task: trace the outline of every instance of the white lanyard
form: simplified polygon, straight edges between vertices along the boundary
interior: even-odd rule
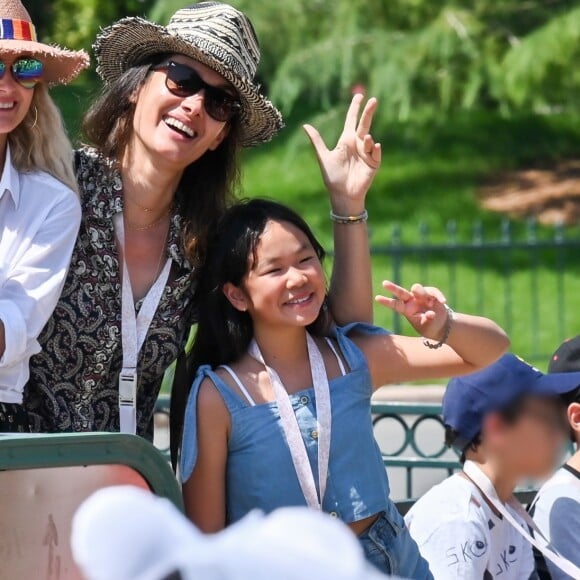
[[[537,535],[537,537],[532,536],[529,532],[527,528],[521,526],[499,498],[490,480],[480,468],[473,461],[466,461],[463,468],[464,472],[480,490],[496,510],[530,543],[543,554],[546,559],[548,559],[567,574],[573,578],[580,578],[580,568],[575,565],[557,552],[553,550],[548,541],[529,514],[525,510],[514,496],[507,502]]]
[[[138,314],[136,316],[133,294],[125,256],[125,240],[123,218],[122,214],[118,214],[113,218],[118,241],[123,251],[122,294],[122,323],[121,327],[123,359],[123,367],[119,377],[119,402],[120,432],[125,433],[135,434],[137,426],[136,421],[136,405],[138,378],[137,368],[138,364],[138,356],[143,344],[167,282],[171,267],[171,258],[168,258],[163,269],[144,299]]]
[[[274,392],[279,411],[282,426],[289,448],[299,483],[308,506],[321,511],[327,483],[331,435],[331,406],[328,380],[322,356],[315,342],[310,335],[307,335],[307,343],[316,403],[318,452],[318,462],[319,496],[317,493],[313,471],[309,461],[304,441],[288,394],[279,376],[275,370],[267,366],[256,342],[252,341],[249,350],[249,354],[264,365],[268,373]]]

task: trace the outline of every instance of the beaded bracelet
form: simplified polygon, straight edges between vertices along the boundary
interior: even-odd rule
[[[442,338],[439,342],[435,343],[427,339],[423,338],[423,344],[428,348],[433,350],[441,348],[447,341],[449,337],[455,318],[455,312],[445,303],[445,308],[447,312],[447,317]]]
[[[350,225],[367,222],[368,220],[368,212],[366,209],[358,215],[348,216],[343,216],[336,214],[332,211],[330,213],[330,217],[333,222],[346,225]]]

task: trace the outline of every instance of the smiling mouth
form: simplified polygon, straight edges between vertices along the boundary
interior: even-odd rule
[[[196,135],[195,131],[180,121],[171,117],[167,117],[163,119],[165,123],[168,127],[184,137],[191,139],[195,137]]]
[[[288,300],[285,304],[290,306],[301,305],[306,303],[310,301],[314,295],[315,294],[311,293],[307,295],[307,296],[289,301]]]
[[[0,109],[7,110],[12,109],[15,107],[16,103],[17,102],[13,101],[9,103],[0,103]]]

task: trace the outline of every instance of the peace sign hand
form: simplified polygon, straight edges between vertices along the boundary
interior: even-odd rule
[[[446,298],[440,290],[434,287],[425,287],[419,284],[415,284],[408,290],[389,281],[384,281],[382,286],[395,297],[393,298],[380,295],[375,298],[377,302],[404,316],[418,333],[424,337],[438,342],[444,334],[447,322],[448,312],[445,306]]]
[[[304,125],[304,129],[312,143],[316,153],[325,185],[330,192],[333,209],[343,215],[352,215],[363,211],[366,194],[380,165],[381,159],[381,144],[375,143],[370,133],[372,121],[378,103],[374,97],[368,100],[359,119],[360,108],[365,96],[356,94],[353,98],[347,113],[343,131],[334,149],[329,150],[317,129],[310,125]]]

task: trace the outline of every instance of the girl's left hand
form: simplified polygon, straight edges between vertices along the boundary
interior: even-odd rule
[[[445,295],[436,287],[425,287],[420,284],[415,284],[408,290],[389,281],[383,281],[383,287],[395,297],[393,298],[380,295],[375,298],[377,302],[403,315],[421,336],[436,341],[440,340],[443,335],[447,321],[448,312],[445,306],[446,302]]]
[[[377,101],[374,97],[368,100],[359,119],[360,108],[365,96],[361,94],[355,94],[347,113],[343,131],[334,150],[329,150],[319,132],[312,125],[304,125],[304,129],[311,141],[317,156],[325,185],[330,192],[333,210],[342,215],[354,215],[363,211],[367,192],[380,165],[381,159],[381,147],[379,143],[375,143],[370,133],[373,116],[377,106]]]

